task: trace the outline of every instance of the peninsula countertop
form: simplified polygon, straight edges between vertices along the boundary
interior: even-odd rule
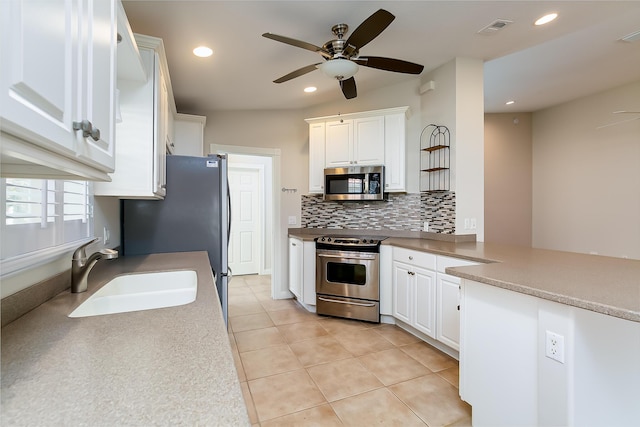
[[[399,237],[396,231],[374,230],[298,229],[290,229],[289,235],[308,241],[323,234],[336,235],[340,234],[390,236],[381,244],[427,252],[479,262],[479,265],[447,268],[446,272],[452,275],[557,302],[640,323],[640,260],[635,260],[508,245],[466,241],[464,236],[432,235],[426,238],[410,237]]]
[[[2,425],[250,425],[233,360],[228,336],[206,252],[186,252],[128,257],[99,262],[91,273],[88,292],[73,295],[68,290],[2,328]],[[198,278],[197,299],[192,303],[181,306],[135,312],[70,319],[68,314],[113,277],[122,274],[186,269],[196,271]]]

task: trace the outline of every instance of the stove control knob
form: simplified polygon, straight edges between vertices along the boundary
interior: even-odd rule
[[[366,238],[365,240],[364,238],[362,241],[363,244],[366,244],[367,242]]]
[[[329,236],[329,238],[327,238],[327,241],[330,242],[332,240]]]
[[[325,237],[323,237],[322,236],[321,241],[325,241]]]

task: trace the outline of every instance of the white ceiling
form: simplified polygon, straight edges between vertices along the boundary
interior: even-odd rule
[[[281,84],[274,84],[273,80],[301,67],[322,61],[319,54],[264,38],[260,34],[270,32],[322,46],[334,37],[330,30],[333,24],[344,23],[350,25],[350,32],[377,9],[384,8],[397,17],[384,32],[360,51],[362,56],[383,56],[405,60],[425,65],[423,75],[456,57],[478,58],[485,61],[485,112],[530,112],[640,79],[640,41],[631,43],[618,40],[640,29],[640,1],[283,1],[122,1],[134,32],[162,38],[165,45],[173,89],[178,111],[195,114],[218,110],[301,109],[344,98],[337,83],[318,70]],[[360,96],[368,91],[420,77],[361,67],[355,78]],[[481,35],[477,32],[498,18],[510,20],[514,23],[493,35]],[[547,26],[533,27],[533,20],[551,11],[559,12],[559,18]],[[196,58],[190,51],[202,43],[214,49],[214,55],[206,59]],[[318,86],[318,91],[312,94],[303,93],[303,87]],[[509,98],[517,101],[512,107],[504,104]]]

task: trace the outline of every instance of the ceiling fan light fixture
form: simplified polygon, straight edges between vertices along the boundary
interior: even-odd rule
[[[357,73],[359,68],[356,63],[346,59],[337,58],[337,59],[328,60],[317,67],[320,68],[323,73],[332,78],[335,78],[339,80],[344,80],[348,79],[352,77]]]

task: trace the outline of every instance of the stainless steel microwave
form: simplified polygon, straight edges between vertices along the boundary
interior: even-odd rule
[[[326,168],[324,171],[324,200],[351,201],[366,200],[364,201],[379,200],[384,200],[384,166],[352,166],[354,167],[334,168]]]

